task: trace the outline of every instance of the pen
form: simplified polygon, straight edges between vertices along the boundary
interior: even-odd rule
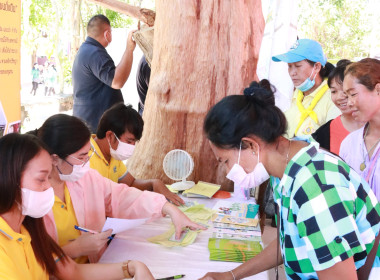
[[[75,225],[74,224],[74,228],[81,231],[86,232],[88,232],[94,234],[100,233],[99,232],[92,230],[88,229]],[[111,240],[114,238],[111,236],[110,236],[107,238]],[[174,279],[176,279],[175,277]]]
[[[164,278],[155,279],[158,280],[166,280],[179,279],[185,277],[185,275],[181,274],[183,275],[177,275]]]
[[[88,229],[75,225],[74,224],[74,228],[81,231],[86,232],[88,232],[94,234],[98,233],[98,232]]]

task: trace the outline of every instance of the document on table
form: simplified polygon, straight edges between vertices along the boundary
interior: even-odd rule
[[[109,229],[113,229],[112,234],[116,234],[127,230],[138,226],[143,224],[148,220],[146,219],[126,219],[110,218],[108,217],[103,227],[102,231],[105,231]]]

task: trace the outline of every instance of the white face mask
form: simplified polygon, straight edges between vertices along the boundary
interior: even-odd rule
[[[68,181],[75,182],[82,178],[87,172],[90,168],[90,164],[88,160],[84,165],[72,165],[73,167],[73,172],[72,170],[71,174],[61,174],[61,173],[58,168],[59,174],[60,179],[64,181]]]
[[[259,150],[258,151],[258,162],[253,171],[248,174],[245,171],[242,166],[239,165],[240,159],[241,147],[241,143],[240,145],[238,159],[238,163],[234,165],[227,175],[226,177],[234,182],[234,187],[235,185],[234,191],[240,192],[240,193],[236,195],[241,197],[241,193],[248,199],[249,192],[245,191],[248,189],[254,188],[258,186],[264,182],[269,179],[269,175],[266,170],[264,166],[260,161]]]
[[[51,209],[53,207],[55,198],[54,197],[54,191],[52,187],[51,187],[46,190],[41,192],[35,191],[25,188],[21,188],[22,200],[22,215],[29,216],[33,218],[40,218],[47,214]]]
[[[109,142],[109,144],[111,157],[115,158],[116,160],[120,160],[122,161],[127,159],[131,157],[133,154],[135,147],[135,145],[130,144],[120,141],[116,135],[114,133],[114,135],[118,141],[118,145],[116,150],[114,150],[111,146]]]
[[[314,70],[314,66],[313,65],[313,69],[310,75],[304,82],[297,86],[294,86],[298,89],[303,92],[306,92],[312,88],[315,84],[315,80],[317,73],[314,75],[313,80],[310,79],[313,74]]]

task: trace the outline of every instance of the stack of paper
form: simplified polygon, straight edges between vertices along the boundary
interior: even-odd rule
[[[229,215],[237,217],[252,218],[250,219],[256,218],[259,209],[259,205],[251,203],[232,202],[230,201],[220,200],[214,205],[213,209],[217,211],[218,215],[219,214]]]
[[[238,240],[224,239],[214,238],[210,238],[209,241],[208,246],[210,253],[210,260],[224,261],[239,262],[244,262],[250,259],[258,254],[262,251],[262,246],[259,241]]]
[[[220,214],[214,214],[212,218],[213,223],[214,222],[218,222],[222,223],[239,225],[246,226],[250,226],[255,227],[258,225],[259,221],[259,219],[255,219],[240,217],[233,216]]]
[[[220,189],[220,185],[218,185],[201,181],[199,181],[199,182],[189,189],[184,191],[182,194],[187,197],[210,198]]]
[[[112,229],[112,234],[117,234],[119,233],[144,224],[147,220],[148,219],[127,219],[111,218],[107,217],[106,221],[103,227],[102,232],[103,232],[109,229]]]
[[[213,230],[212,235],[209,241],[210,260],[228,261],[239,262],[243,262],[251,258],[261,252],[262,248],[261,232],[259,222],[257,215],[259,209],[258,205],[250,203],[245,203],[226,201],[220,201],[212,208],[218,213],[213,215],[212,219],[213,223]]]

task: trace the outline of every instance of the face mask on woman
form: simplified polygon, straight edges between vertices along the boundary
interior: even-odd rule
[[[306,92],[312,88],[315,84],[315,78],[317,74],[317,72],[314,76],[313,80],[310,79],[314,71],[314,67],[313,65],[313,69],[310,75],[304,82],[297,86],[294,86],[298,89],[303,92]]]
[[[114,135],[118,141],[118,146],[116,150],[114,150],[111,146],[109,142],[109,144],[111,157],[115,158],[116,160],[120,160],[122,161],[127,159],[131,157],[134,151],[135,147],[135,145],[130,144],[120,141],[116,135],[114,133]]]
[[[35,191],[25,188],[21,188],[22,200],[22,215],[29,216],[33,218],[40,218],[47,214],[50,211],[54,204],[54,191],[52,187],[51,187],[46,190],[41,192]]]
[[[247,174],[243,168],[243,167],[239,165],[241,149],[241,143],[240,145],[238,159],[238,163],[234,165],[227,175],[226,177],[234,182],[235,188],[240,188],[244,193],[244,189],[249,189],[254,188],[258,186],[264,182],[270,177],[266,170],[264,166],[260,161],[259,152],[258,148],[258,162],[253,171]]]
[[[69,163],[66,161],[68,164],[72,165],[73,169],[74,170],[70,173],[72,174],[63,174],[58,170],[60,179],[64,181],[69,181],[73,182],[77,181],[83,177],[90,168],[90,164],[88,160],[84,165],[73,165]]]

